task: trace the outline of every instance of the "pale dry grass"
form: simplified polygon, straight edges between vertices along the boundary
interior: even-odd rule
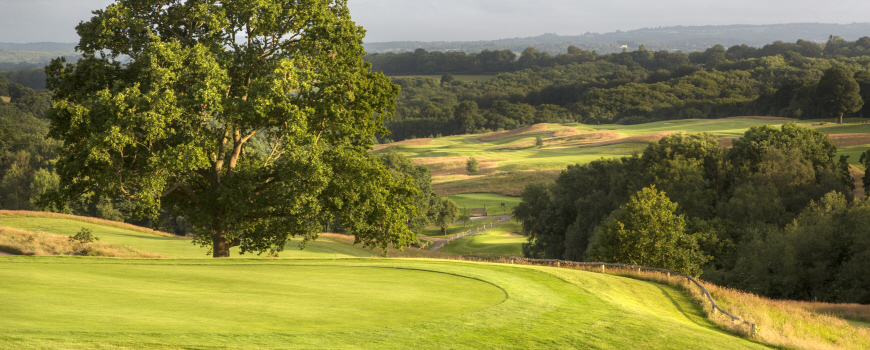
[[[7,103],[11,102],[11,97],[7,96],[0,96],[0,100],[2,100],[2,101]]]
[[[566,132],[564,136],[556,136],[556,133],[552,134],[555,136],[549,138],[543,139],[544,146],[549,147],[556,147],[593,144],[603,142],[622,139],[619,133],[606,131],[604,132],[593,132],[580,134],[576,129],[569,128],[575,132]],[[529,141],[519,142],[499,147],[494,148],[491,150],[518,150],[536,146],[536,140]]]
[[[486,133],[478,136],[478,139],[485,142],[497,140],[517,136],[539,134],[547,134],[549,131],[549,126],[558,124],[546,123],[541,123],[523,127],[521,127],[516,129],[504,131]]]
[[[581,147],[597,147],[604,146],[627,143],[643,143],[656,142],[668,135],[678,133],[682,133],[686,131],[666,131],[668,132],[663,132],[640,135],[633,136],[609,140],[606,140],[577,144]]]
[[[179,236],[168,233],[126,223],[107,220],[96,218],[49,212],[29,211],[0,210],[0,218],[5,217],[26,217],[49,218],[65,219],[101,225],[124,229],[148,234],[158,236],[180,238],[187,238],[189,237]]]
[[[552,137],[559,138],[568,137],[582,134],[575,128],[571,127],[566,127],[568,128],[559,129],[552,133]]]
[[[820,314],[824,314],[857,321],[870,322],[870,305],[856,304],[841,304],[817,302],[791,301],[782,301],[782,303],[788,304]]]
[[[165,256],[117,244],[96,241],[84,244],[74,241],[70,241],[69,236],[60,235],[42,232],[33,232],[0,226],[0,250],[17,255],[51,255],[84,256],[118,257],[133,258],[161,258]]]
[[[862,133],[849,133],[845,134],[832,134],[828,135],[828,138],[835,146],[840,147],[856,146],[870,144],[870,134]]]
[[[434,139],[430,138],[419,138],[415,139],[411,139],[390,143],[377,145],[372,149],[375,151],[386,148],[394,146],[407,145],[427,145]]]

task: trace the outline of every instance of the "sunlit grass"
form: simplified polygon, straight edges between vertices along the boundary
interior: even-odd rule
[[[440,250],[441,252],[459,255],[466,255],[486,257],[507,256],[522,256],[522,244],[526,242],[527,238],[523,236],[510,235],[521,232],[521,226],[512,220],[479,233],[459,239],[450,243]]]

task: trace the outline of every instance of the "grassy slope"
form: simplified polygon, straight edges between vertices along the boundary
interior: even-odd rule
[[[497,256],[522,256],[522,244],[526,242],[527,238],[522,236],[516,237],[509,237],[504,235],[521,231],[521,226],[514,221],[509,221],[477,234],[462,238],[450,243],[439,251],[450,254],[463,255],[484,256],[488,257]]]
[[[397,151],[411,158],[444,158],[445,162],[441,164],[430,159],[427,163],[433,171],[433,184],[439,193],[447,195],[482,192],[490,192],[513,195],[518,195],[526,183],[533,181],[552,181],[556,175],[545,172],[562,170],[569,164],[586,163],[604,157],[628,156],[633,152],[642,150],[646,143],[625,143],[594,147],[587,147],[550,145],[543,147],[529,147],[516,150],[499,150],[495,148],[532,141],[538,136],[547,137],[549,132],[559,128],[575,128],[580,133],[595,131],[606,131],[618,133],[622,137],[626,137],[674,131],[707,132],[721,138],[736,138],[742,135],[749,127],[768,124],[778,126],[788,121],[745,118],[726,118],[728,119],[677,120],[635,125],[598,125],[568,124],[548,126],[545,133],[515,136],[484,142],[478,139],[479,135],[461,135],[438,138],[425,145],[404,145],[389,147],[376,152],[384,152],[388,149]],[[812,126],[819,121],[807,120],[798,124],[832,134],[851,133],[870,133],[870,124],[859,124]],[[481,161],[481,175],[469,176],[463,170],[464,164],[461,160],[469,157],[488,160]],[[868,145],[841,147],[840,154],[850,155],[850,163],[857,165],[860,153],[870,149]]]
[[[0,226],[4,226],[31,231],[40,231],[64,235],[74,235],[83,227],[91,229],[94,235],[100,238],[102,242],[114,243],[170,257],[183,258],[206,258],[208,250],[192,244],[190,240],[176,237],[163,237],[141,232],[103,225],[58,218],[12,217],[0,217]],[[379,251],[368,250],[352,244],[352,237],[339,235],[325,234],[307,246],[304,250],[298,250],[298,240],[289,242],[280,256],[284,257],[305,258],[330,257],[368,257],[381,255]],[[424,256],[432,255],[416,249],[406,248],[404,253],[393,250],[391,255]],[[231,256],[238,256],[238,248],[232,248]],[[253,257],[257,255],[248,254],[244,257]]]
[[[362,348],[573,348],[622,349],[627,348],[684,349],[689,348],[732,349],[764,348],[762,346],[725,333],[704,318],[702,310],[688,296],[672,287],[609,275],[552,268],[428,260],[386,259],[296,260],[277,259],[183,260],[155,260],[41,257],[0,257],[0,276],[5,288],[0,288],[0,343],[13,349],[55,348]]]

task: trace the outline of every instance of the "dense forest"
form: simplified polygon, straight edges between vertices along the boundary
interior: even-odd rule
[[[530,241],[523,246],[527,257],[631,263],[675,269],[695,274],[716,283],[776,298],[838,302],[870,303],[870,277],[865,273],[870,267],[870,201],[852,198],[853,185],[845,157],[835,158],[836,148],[823,133],[789,123],[779,128],[764,126],[751,128],[730,148],[721,148],[714,136],[707,134],[673,134],[647,147],[642,153],[618,159],[605,159],[567,167],[553,184],[529,184],[515,213]],[[861,160],[870,163],[870,150]]]
[[[397,77],[392,80],[402,87],[395,118],[388,126],[392,133],[387,139],[396,141],[410,138],[504,130],[542,122],[566,122],[634,124],[660,120],[694,118],[717,118],[746,115],[765,115],[808,119],[834,117],[830,111],[822,110],[816,93],[818,84],[825,71],[836,66],[846,68],[862,88],[863,99],[870,100],[870,36],[851,42],[832,36],[825,45],[799,40],[794,43],[775,42],[759,48],[743,45],[726,48],[718,44],[704,51],[690,53],[646,50],[642,45],[638,50],[604,55],[575,48],[554,56],[529,48],[518,56],[509,51],[485,51],[478,54],[427,52],[420,50],[413,53],[368,55],[374,69],[394,74],[420,74],[445,73],[439,81],[424,77]],[[456,78],[453,73],[487,73],[503,72],[488,80],[467,83]],[[846,116],[866,114],[870,102],[864,108]]]

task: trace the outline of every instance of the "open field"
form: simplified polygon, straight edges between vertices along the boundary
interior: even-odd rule
[[[460,210],[464,208],[470,209],[475,208],[486,208],[489,215],[511,215],[513,208],[517,206],[521,200],[519,197],[512,197],[489,193],[471,193],[467,194],[462,194],[447,196],[459,206]],[[500,206],[504,203],[504,207]]]
[[[532,266],[517,266],[437,260],[384,259],[290,260],[285,259],[157,260],[51,257],[0,257],[1,300],[0,342],[11,349],[54,348],[79,349],[112,348],[405,348],[560,348],[751,349],[767,347],[724,332],[707,319],[700,307],[678,288],[605,274]]]
[[[447,226],[447,234],[442,234],[441,227],[432,227],[426,228],[421,231],[420,236],[436,238],[445,238],[468,231],[472,231],[487,225],[489,225],[499,221],[499,218],[480,218],[482,219],[472,220],[466,224],[459,222]]]
[[[208,249],[192,244],[190,239],[164,234],[148,233],[148,229],[134,230],[117,227],[109,225],[62,218],[26,216],[15,217],[13,212],[8,211],[0,219],[0,227],[4,226],[27,231],[44,232],[62,235],[61,242],[67,236],[74,235],[83,228],[90,229],[95,237],[100,237],[100,242],[120,245],[170,258],[209,258]],[[298,250],[298,240],[288,242],[284,251],[280,253],[281,257],[307,258],[330,257],[369,257],[382,255],[381,250],[371,250],[353,245],[353,236],[326,233],[321,235],[317,240],[310,242],[304,250]],[[390,248],[390,256],[429,257],[444,255],[414,248],[404,248],[403,252]],[[236,247],[231,250],[231,256],[238,256],[239,249]],[[256,254],[247,254],[242,257],[256,257]]]
[[[538,124],[514,130],[473,135],[461,135],[430,139],[407,140],[399,143],[380,145],[376,153],[394,150],[407,156],[419,164],[424,164],[432,170],[434,188],[439,194],[448,195],[471,193],[495,193],[517,197],[528,182],[552,182],[560,170],[571,164],[581,164],[602,158],[628,156],[637,151],[642,151],[646,144],[673,132],[710,133],[716,136],[724,146],[730,146],[731,140],[740,137],[749,127],[768,124],[778,126],[794,120],[789,119],[757,117],[738,117],[740,118],[674,120],[635,125]],[[852,118],[846,122],[860,122],[864,124],[831,124],[819,125],[821,120],[798,120],[798,124],[831,134],[832,141],[840,147],[840,154],[849,155],[850,164],[858,165],[859,155],[870,148],[870,124],[866,123],[867,119]],[[465,158],[476,157],[480,163],[480,173],[475,175],[465,173]],[[535,137],[542,137],[544,146],[535,146]]]
[[[522,228],[516,221],[512,220],[487,230],[467,237],[464,237],[450,243],[440,250],[440,252],[459,255],[465,255],[485,257],[512,256],[522,256],[522,244],[526,242],[527,238],[518,234]]]

